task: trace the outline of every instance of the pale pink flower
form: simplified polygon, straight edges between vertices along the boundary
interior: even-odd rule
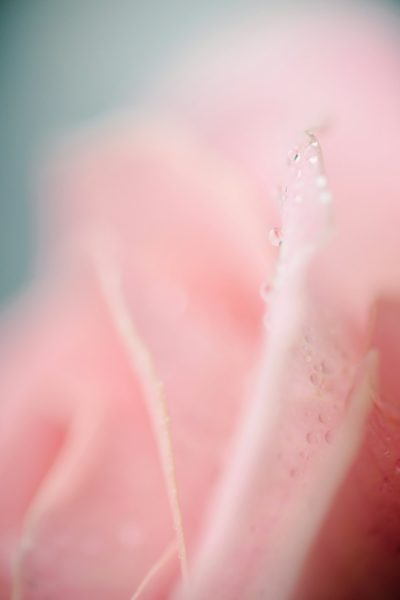
[[[250,22],[216,41],[175,71],[153,97],[153,114],[121,117],[78,135],[52,159],[45,177],[47,225],[42,253],[49,264],[21,305],[10,309],[2,327],[0,449],[0,596],[17,600],[126,600],[133,598],[207,600],[396,598],[400,590],[400,420],[398,362],[400,358],[400,269],[398,143],[400,136],[399,32],[383,17],[348,12]],[[271,190],[280,183],[277,202]]]

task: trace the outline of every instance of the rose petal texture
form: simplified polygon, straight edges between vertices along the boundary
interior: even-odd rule
[[[371,335],[369,312],[378,292],[397,291],[395,141],[399,132],[397,54],[375,24],[320,19],[295,27],[271,28],[271,36],[237,33],[235,50],[226,42],[201,69],[191,64],[197,83],[174,84],[174,101],[204,137],[157,120],[140,126],[125,119],[78,137],[51,167],[47,229],[58,291],[15,315],[2,343],[2,416],[0,472],[5,492],[1,498],[2,593],[8,594],[10,551],[14,546],[14,598],[102,598],[129,598],[177,534],[176,506],[181,513],[190,566],[188,581],[181,586],[176,555],[162,568],[148,588],[148,597],[227,598],[286,597],[293,592],[311,544],[360,443],[376,370],[376,356],[367,353]],[[393,557],[397,528],[388,539],[396,508],[396,422],[379,395],[355,469],[356,481],[365,481],[369,502],[359,519],[355,518],[364,499],[351,476],[342,488],[301,581],[307,598],[378,597],[374,590],[396,585],[396,557],[388,564],[386,547]],[[276,250],[266,243],[266,233],[279,219],[267,189],[287,176],[278,165],[292,144],[293,131],[313,126],[323,110],[332,118],[331,128],[321,136],[329,182],[335,197],[334,235],[327,241],[331,225],[330,207],[320,205],[312,183],[306,176],[303,203],[297,206],[291,179],[288,183],[290,197],[281,218],[284,238],[275,275]],[[148,350],[166,393],[178,493],[171,496],[163,468],[163,434],[148,407],[152,380],[122,334],[125,308],[139,336]],[[381,351],[382,399],[396,396],[394,357],[398,338],[389,335],[397,313],[385,304],[378,312],[374,341]],[[378,493],[369,453],[381,460],[380,443],[390,437],[391,458],[383,470],[388,493]],[[112,269],[120,274],[122,305],[107,296],[107,260],[116,250]],[[262,325],[263,306],[257,291],[265,280],[274,288],[267,310],[267,331]],[[337,540],[348,538],[345,556]],[[221,52],[225,80],[217,65]],[[375,65],[374,79],[365,71]],[[195,111],[189,87],[197,98]],[[301,141],[302,154],[310,147]]]
[[[135,585],[153,559],[153,551],[163,551],[173,535],[161,471],[137,375],[131,372],[118,343],[107,311],[96,288],[92,285],[70,294],[69,286],[38,309],[18,320],[18,339],[14,335],[7,345],[7,355],[3,361],[2,396],[5,400],[1,430],[2,452],[2,495],[1,499],[2,563],[1,594],[7,599],[13,586],[13,598],[107,598],[130,597]],[[13,580],[4,564],[13,557]],[[137,555],[133,562],[129,557],[131,552]],[[25,366],[21,377],[21,360]],[[151,543],[142,543],[148,537]]]
[[[287,598],[293,591],[303,559],[331,499],[331,495],[354,456],[363,421],[370,405],[370,386],[374,359],[369,357],[354,385],[354,369],[360,349],[356,344],[356,335],[349,337],[344,331],[333,327],[329,317],[308,294],[307,275],[316,253],[327,238],[331,226],[332,208],[318,184],[322,157],[316,137],[311,135],[297,147],[290,168],[290,175],[284,185],[286,192],[282,210],[283,240],[268,313],[269,321],[267,346],[262,363],[260,383],[232,450],[232,460],[221,486],[191,578],[178,597],[188,598],[224,597],[232,599],[266,597]],[[301,184],[302,202],[297,200]]]
[[[4,394],[7,400],[3,427],[15,437],[14,456],[21,454],[28,436],[34,445],[50,444],[43,449],[44,458],[32,456],[36,478],[28,487],[26,468],[4,475],[5,482],[15,478],[10,494],[3,499],[17,514],[2,511],[12,541],[24,529],[29,546],[18,560],[20,597],[37,598],[45,593],[55,598],[127,598],[174,536],[151,428],[135,371],[127,370],[126,348],[115,325],[114,307],[104,298],[98,275],[103,272],[102,243],[104,228],[118,232],[124,295],[150,350],[170,401],[171,425],[184,524],[189,544],[193,542],[208,494],[223,465],[226,439],[230,437],[238,405],[246,400],[246,391],[255,363],[260,340],[262,304],[257,291],[265,266],[263,228],[252,212],[245,185],[215,168],[214,161],[196,152],[190,158],[190,142],[175,135],[125,128],[112,139],[106,135],[103,145],[96,139],[83,144],[66,170],[58,171],[52,185],[77,203],[66,204],[72,219],[55,262],[57,268],[66,263],[71,272],[64,297],[31,319],[34,325],[21,324],[13,355],[5,345]],[[68,442],[50,471],[56,448],[51,445],[47,413],[53,399],[70,407],[62,420]],[[32,373],[23,378],[25,388],[19,391],[21,361],[29,363]],[[67,528],[61,560],[53,548]],[[74,227],[75,206],[87,210]],[[19,513],[12,498],[24,492]],[[77,259],[87,267],[75,274]],[[44,431],[37,437],[36,417]],[[13,468],[7,458],[4,469]],[[9,446],[5,431],[2,443]],[[25,407],[32,405],[32,417]]]
[[[399,498],[400,474],[399,379],[397,371],[400,351],[400,313],[398,300],[384,299],[377,308],[373,339],[374,346],[379,349],[381,359],[380,372],[380,390],[368,421],[366,433],[358,458],[348,474],[325,524],[319,533],[317,542],[308,560],[298,592],[297,598],[363,598],[372,599],[397,597],[400,590],[399,567],[400,513]]]

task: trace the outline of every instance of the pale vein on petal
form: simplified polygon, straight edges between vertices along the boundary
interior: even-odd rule
[[[148,587],[157,575],[170,560],[172,559],[176,552],[176,543],[172,542],[161,555],[154,563],[148,571],[140,583],[130,600],[138,600],[142,594]]]
[[[116,330],[126,351],[132,368],[139,377],[144,393],[155,430],[161,458],[177,541],[179,559],[183,578],[187,578],[187,553],[185,536],[177,482],[175,461],[168,408],[162,383],[156,373],[150,354],[136,331],[131,315],[123,294],[122,285],[119,271],[111,251],[106,253],[100,245],[94,253],[95,266],[102,292]]]

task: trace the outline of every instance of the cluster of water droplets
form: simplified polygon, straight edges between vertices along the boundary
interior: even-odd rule
[[[313,202],[318,202],[322,205],[330,204],[332,200],[332,194],[328,186],[328,181],[324,169],[320,144],[314,133],[307,131],[305,135],[305,140],[290,151],[287,158],[286,180],[279,190],[278,198],[282,214],[290,203],[299,208]],[[269,243],[275,248],[284,250],[285,240],[285,227],[276,226],[269,230],[268,237]],[[270,302],[273,289],[276,285],[283,267],[279,261],[278,264],[274,283],[267,282],[261,286],[260,293],[262,300],[266,303]]]
[[[279,198],[282,208],[286,202],[291,202],[296,205],[301,205],[311,200],[311,196],[316,198],[322,204],[329,204],[332,200],[332,194],[328,186],[328,180],[325,174],[320,144],[314,133],[306,131],[306,141],[296,147],[289,152],[287,160],[288,171],[287,180],[279,194]],[[283,244],[283,234],[281,228],[275,227],[270,230],[269,235],[270,243],[277,248]]]
[[[283,238],[282,229],[277,227],[273,227],[275,228],[270,229],[268,238],[271,245],[275,247],[280,247],[283,241]]]

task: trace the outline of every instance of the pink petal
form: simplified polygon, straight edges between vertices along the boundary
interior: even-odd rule
[[[184,599],[221,598],[236,599],[262,597],[287,598],[293,590],[309,548],[337,489],[353,460],[361,440],[363,424],[371,403],[371,381],[374,377],[376,359],[372,355],[358,368],[364,342],[337,322],[338,312],[329,315],[330,304],[322,307],[318,297],[310,294],[308,283],[310,267],[327,236],[331,223],[331,203],[326,201],[327,189],[321,190],[319,178],[323,176],[320,149],[315,137],[310,135],[295,149],[296,165],[291,162],[284,190],[281,258],[278,265],[269,317],[268,339],[260,371],[259,385],[242,421],[232,450],[231,463],[219,489],[189,582],[176,596]],[[301,192],[302,202],[296,201]]]
[[[50,446],[38,483],[27,493],[24,508],[19,512],[12,540],[5,543],[7,553],[19,534],[23,514],[28,511],[28,535],[34,523],[33,547],[20,554],[22,581],[33,580],[39,595],[46,589],[59,598],[121,598],[133,593],[173,539],[172,518],[154,437],[156,421],[151,421],[141,386],[140,365],[131,360],[109,298],[99,295],[101,284],[93,250],[100,236],[119,253],[123,304],[153,357],[156,369],[164,384],[169,411],[184,534],[192,546],[212,489],[224,464],[227,443],[253,374],[253,367],[260,345],[262,304],[258,294],[259,282],[272,254],[264,230],[253,211],[252,192],[242,180],[203,152],[185,136],[139,128],[124,121],[121,126],[91,136],[74,146],[67,160],[64,154],[51,181],[51,189],[65,199],[58,221],[54,218],[49,228],[59,244],[52,249],[54,264],[62,273],[65,263],[72,272],[65,297],[49,302],[51,318],[41,311],[32,315],[32,326],[20,323],[16,354],[12,374],[4,377],[4,385],[10,385],[9,402],[24,411],[27,402],[32,402],[34,415],[48,412],[34,392],[40,384],[46,391],[46,398],[57,397],[55,407],[67,405],[67,415],[61,417],[61,427],[66,436],[59,454]],[[26,353],[43,357],[39,365],[34,360],[25,388],[17,393],[10,384],[19,380],[18,369]],[[25,442],[21,434],[37,439],[30,419],[24,432],[10,417],[6,426],[15,431],[17,455]],[[167,589],[176,571],[176,560],[158,575],[152,593]],[[22,488],[28,476],[22,464],[16,486]],[[43,446],[51,439],[50,431],[43,432]],[[64,328],[64,313],[70,315]]]
[[[381,302],[377,308],[373,338],[373,342],[380,352],[380,388],[375,399],[374,409],[369,419],[365,438],[360,452],[335,502],[334,508],[322,530],[314,550],[309,559],[298,597],[310,599],[341,598],[396,598],[400,587],[399,559],[400,555],[400,395],[398,369],[400,358],[400,314],[398,301],[388,300]]]
[[[19,316],[18,330],[6,339],[7,356],[3,353],[1,389],[5,404],[2,408],[1,453],[0,467],[3,492],[0,499],[2,562],[2,595],[8,597],[10,583],[7,572],[11,549],[15,550],[14,577],[13,581],[15,598],[98,599],[123,599],[130,597],[150,567],[174,537],[167,496],[140,380],[129,364],[93,278],[86,270],[87,283],[80,288],[69,279],[68,292],[63,288],[39,308],[34,308],[28,316]],[[176,558],[158,583],[164,587],[177,572]],[[23,379],[21,375],[21,363],[25,365]]]
[[[210,490],[218,479],[225,458],[227,442],[231,436],[241,403],[245,401],[260,347],[262,307],[259,291],[262,276],[272,263],[273,251],[269,246],[265,229],[255,213],[251,187],[179,130],[165,130],[165,126],[139,127],[124,120],[101,133],[91,135],[64,160],[53,181],[52,193],[65,199],[62,209],[65,241],[79,247],[79,252],[89,252],[90,232],[95,228],[112,232],[118,241],[123,295],[140,335],[149,349],[164,386],[171,417],[171,427],[177,461],[177,479],[180,484],[185,527],[192,541],[200,524]]]

